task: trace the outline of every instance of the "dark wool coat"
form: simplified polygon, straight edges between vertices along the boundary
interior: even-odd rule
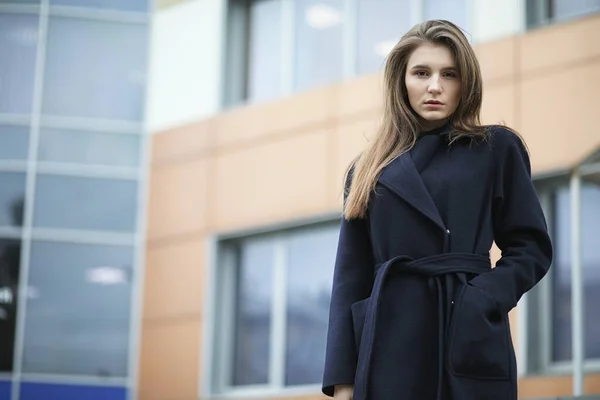
[[[491,127],[488,140],[463,138],[448,146],[449,127],[445,126],[421,136],[413,149],[397,158],[382,171],[368,206],[368,219],[342,220],[335,267],[322,392],[332,397],[334,385],[354,384],[354,400],[517,400],[516,360],[509,329],[508,312],[516,305],[519,298],[543,277],[552,262],[552,247],[543,213],[531,180],[529,157],[520,138],[504,127]],[[490,251],[493,240],[503,253],[495,268],[491,270]]]

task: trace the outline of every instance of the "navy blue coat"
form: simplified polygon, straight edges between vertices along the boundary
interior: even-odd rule
[[[354,400],[517,400],[516,359],[509,328],[508,313],[517,303],[520,297],[540,280],[548,270],[552,259],[552,247],[543,213],[531,180],[530,161],[521,139],[504,127],[491,127],[488,140],[463,138],[448,146],[449,127],[445,126],[421,136],[413,149],[397,158],[382,171],[369,203],[367,219],[342,220],[335,266],[322,393],[332,396],[334,385],[354,384]],[[494,241],[503,253],[501,259],[491,269],[490,250]]]

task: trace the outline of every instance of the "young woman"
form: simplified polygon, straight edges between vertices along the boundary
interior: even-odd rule
[[[434,20],[419,24],[406,34],[390,53],[385,69],[386,99],[383,122],[377,137],[352,165],[346,179],[344,210],[335,265],[323,387],[323,393],[340,400],[517,400],[516,362],[507,315],[521,297],[547,273],[552,259],[552,248],[542,210],[531,181],[529,157],[520,138],[513,130],[499,126],[483,126],[478,122],[482,100],[482,80],[475,53],[459,28],[448,21]],[[494,241],[503,254],[492,270],[489,252]]]

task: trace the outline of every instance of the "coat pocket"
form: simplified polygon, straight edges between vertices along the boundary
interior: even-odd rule
[[[505,380],[510,379],[510,339],[508,321],[508,316],[503,314],[498,310],[494,301],[485,293],[476,287],[466,284],[459,293],[451,319],[449,341],[449,366],[452,373],[457,376],[462,376],[471,378]]]
[[[359,352],[360,344],[364,327],[364,323],[366,315],[367,306],[370,298],[368,298],[361,301],[355,303],[351,305],[351,309],[353,324],[355,342],[355,346],[357,353]]]

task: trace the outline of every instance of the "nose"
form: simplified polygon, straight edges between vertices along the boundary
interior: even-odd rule
[[[428,92],[432,94],[438,94],[442,92],[442,87],[440,82],[438,78],[436,77],[432,77],[432,79],[428,87]]]

